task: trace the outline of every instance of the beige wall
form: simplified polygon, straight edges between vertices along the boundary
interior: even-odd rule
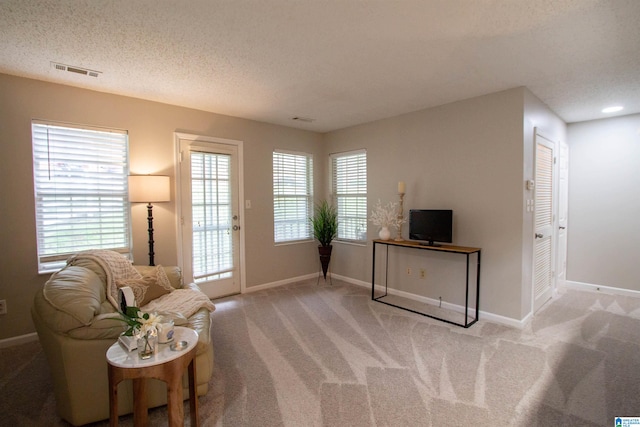
[[[458,245],[482,247],[481,310],[514,319],[520,319],[524,316],[521,304],[523,288],[522,278],[523,216],[523,124],[525,88],[517,88],[358,126],[327,134],[325,138],[328,152],[367,148],[368,162],[369,212],[379,198],[384,203],[397,200],[397,181],[406,181],[405,213],[412,208],[454,209],[454,243]],[[334,273],[367,282],[371,280],[371,244],[360,246],[336,244],[334,262]],[[372,225],[369,230],[369,239],[375,238],[377,232]],[[446,293],[445,289],[437,290],[431,297]],[[406,265],[395,265],[396,270],[404,271]],[[404,238],[408,238],[408,226],[404,227]],[[418,259],[398,262],[418,263]]]
[[[523,213],[526,196],[523,184],[532,167],[532,126],[542,126],[562,135],[562,122],[525,88],[518,88],[332,132],[325,135],[173,106],[4,75],[0,75],[0,141],[4,155],[0,160],[0,237],[5,244],[0,262],[0,298],[8,301],[9,314],[0,318],[0,339],[33,332],[29,311],[34,293],[48,277],[37,275],[31,154],[30,124],[32,119],[38,119],[126,129],[130,138],[130,160],[132,173],[164,173],[174,178],[174,131],[244,141],[244,197],[252,201],[252,208],[245,211],[246,284],[248,288],[317,272],[316,243],[279,246],[273,244],[273,221],[271,152],[278,148],[314,153],[316,199],[327,196],[327,154],[365,148],[368,154],[369,212],[378,199],[384,202],[397,200],[397,181],[406,181],[405,213],[411,208],[449,208],[454,210],[454,244],[483,248],[481,307],[483,311],[513,319],[523,319],[530,311],[529,217]],[[371,280],[371,244],[360,246],[339,243],[335,245],[331,269],[336,274],[364,282]],[[154,205],[156,264],[177,264],[175,202]],[[147,258],[146,212],[143,205],[135,205],[133,211],[134,258],[144,264]],[[432,296],[440,294],[456,303],[458,297],[436,287]],[[424,283],[409,282],[409,290],[424,288]],[[395,268],[404,268],[407,261],[401,257]],[[370,223],[369,240],[378,235]],[[420,257],[411,261],[419,269]],[[408,238],[408,226],[404,227],[404,237]]]
[[[454,210],[454,244],[482,247],[481,310],[519,321],[531,313],[532,281],[533,214],[526,212],[526,199],[534,197],[524,187],[525,180],[533,178],[533,137],[535,127],[557,141],[566,141],[566,124],[525,87],[509,90],[329,133],[325,138],[328,152],[366,148],[368,152],[369,196],[369,211],[377,201],[397,201],[397,181],[406,181],[405,213],[412,208],[450,208]],[[427,261],[410,251],[399,255],[392,275],[404,282],[400,289],[434,298],[448,296],[453,303],[460,303],[460,296],[437,285],[440,272],[431,269],[439,260]],[[367,282],[371,281],[371,245],[359,246],[337,244],[334,271],[339,274]],[[427,269],[427,280],[406,276],[406,267]],[[453,283],[461,282],[457,275],[461,266],[453,264],[448,276]],[[368,238],[375,238],[377,231],[371,226]],[[404,238],[408,238],[408,226],[404,225]]]
[[[48,278],[37,273],[31,144],[31,119],[40,119],[129,130],[130,150],[130,165],[132,173],[160,173],[170,175],[174,185],[174,135],[176,131],[244,141],[244,194],[252,203],[252,208],[245,211],[246,253],[246,283],[248,287],[287,279],[315,272],[317,268],[316,245],[311,243],[275,247],[273,243],[273,218],[271,156],[274,147],[312,153],[316,163],[322,163],[325,157],[320,155],[322,135],[310,132],[157,103],[0,74],[0,144],[3,154],[0,160],[0,238],[3,243],[0,259],[0,299],[7,299],[8,314],[0,317],[0,339],[34,332],[29,312],[34,293]],[[154,205],[154,217],[156,264],[175,265],[177,261],[175,202]],[[148,259],[146,212],[144,205],[135,205],[132,212],[133,222],[134,257],[136,262],[145,264]],[[317,194],[323,191],[321,176],[323,167],[316,169]]]
[[[640,257],[640,189],[640,114],[572,124],[568,128],[570,143],[569,207],[567,280],[589,285],[614,287],[634,291],[640,291],[637,268]]]

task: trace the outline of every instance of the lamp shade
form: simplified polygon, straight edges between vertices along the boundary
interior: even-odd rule
[[[129,202],[136,202],[152,203],[156,202],[166,202],[170,201],[170,180],[169,176],[149,175],[134,175],[128,177],[129,191]]]

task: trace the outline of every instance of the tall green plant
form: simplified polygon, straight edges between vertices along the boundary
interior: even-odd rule
[[[312,224],[314,238],[318,240],[322,246],[329,246],[332,240],[337,236],[338,226],[338,214],[336,208],[325,200],[316,205],[314,215],[310,220]]]

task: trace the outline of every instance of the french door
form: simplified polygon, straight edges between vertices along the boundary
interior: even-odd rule
[[[210,299],[238,293],[241,291],[241,281],[240,254],[241,234],[239,182],[239,146],[238,142],[209,138],[195,137],[191,135],[177,134],[179,170],[179,220],[183,274],[185,281],[195,282]]]

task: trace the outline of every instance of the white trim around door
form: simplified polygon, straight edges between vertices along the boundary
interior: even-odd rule
[[[238,233],[237,246],[237,261],[235,258],[233,264],[237,263],[236,284],[224,287],[223,293],[208,292],[204,289],[211,299],[234,293],[244,293],[246,289],[244,206],[243,142],[234,140],[176,132],[174,134],[176,190],[176,217],[178,262],[180,267],[185,274],[185,280],[193,280],[193,260],[188,258],[192,252],[185,244],[191,244],[193,237],[193,230],[188,231],[191,235],[187,236],[185,227],[192,222],[184,215],[191,215],[190,209],[183,204],[187,202],[186,197],[191,201],[190,182],[186,182],[184,177],[191,176],[183,168],[191,164],[190,159],[191,153],[195,151],[212,152],[218,151],[231,153],[238,160],[234,162],[236,168],[235,185],[232,183],[232,190],[235,206],[233,214],[233,227],[228,231],[233,234]]]

